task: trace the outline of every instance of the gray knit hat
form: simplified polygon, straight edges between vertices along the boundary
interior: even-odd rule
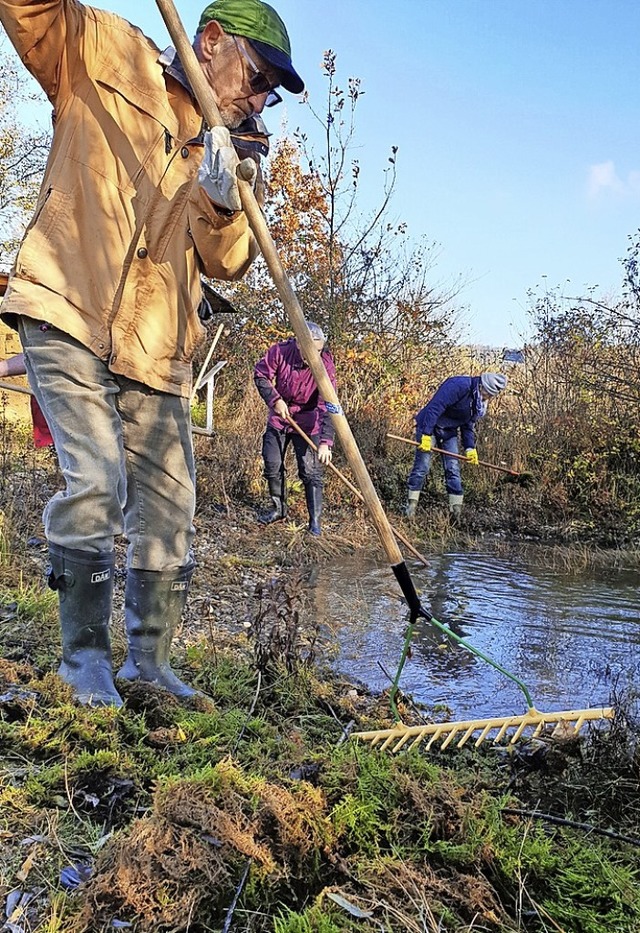
[[[312,338],[315,340],[326,342],[326,336],[322,328],[318,324],[308,320],[305,321]]]
[[[498,373],[483,373],[480,378],[480,384],[485,393],[490,396],[495,396],[507,386],[507,378],[505,375]]]

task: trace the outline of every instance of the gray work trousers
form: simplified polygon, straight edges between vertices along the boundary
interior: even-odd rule
[[[66,488],[55,494],[43,511],[46,539],[61,547],[92,552],[112,552],[116,535],[124,534],[128,540],[127,565],[132,568],[153,571],[174,571],[188,564],[194,534],[195,472],[188,399],[154,390],[138,382],[110,372],[107,363],[64,332],[26,317],[19,317],[19,328],[30,385],[50,427]]]

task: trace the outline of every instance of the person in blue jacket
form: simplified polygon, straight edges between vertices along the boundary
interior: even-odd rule
[[[478,465],[475,435],[475,423],[486,413],[488,402],[507,386],[507,377],[499,373],[484,373],[478,377],[454,376],[447,379],[440,385],[431,399],[415,416],[417,449],[412,470],[408,478],[408,496],[405,514],[410,517],[414,516],[423,486],[432,462],[432,447],[437,447],[455,454],[459,454],[458,431],[468,463]],[[459,460],[443,455],[443,462],[450,514],[458,519],[462,510],[463,494]]]

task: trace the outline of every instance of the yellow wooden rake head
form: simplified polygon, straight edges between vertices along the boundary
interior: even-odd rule
[[[459,750],[474,738],[473,745],[478,747],[489,739],[496,745],[504,740],[509,744],[514,744],[523,737],[535,738],[552,726],[551,735],[569,738],[577,735],[587,721],[614,719],[614,708],[604,707],[549,713],[542,713],[531,706],[525,714],[519,715],[407,726],[400,722],[390,728],[352,733],[351,738],[369,742],[373,746],[396,753],[402,749],[414,749],[426,741],[425,750],[429,750],[437,742],[441,750],[453,746]]]

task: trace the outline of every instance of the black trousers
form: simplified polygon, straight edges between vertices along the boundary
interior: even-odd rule
[[[305,488],[313,488],[322,489],[322,473],[317,454],[306,442],[301,436],[296,433],[283,430],[278,430],[268,425],[263,437],[262,452],[264,463],[264,475],[267,480],[281,480],[283,492],[286,473],[285,466],[285,456],[289,443],[293,444],[299,476]],[[312,436],[313,443],[318,446],[319,436]]]

